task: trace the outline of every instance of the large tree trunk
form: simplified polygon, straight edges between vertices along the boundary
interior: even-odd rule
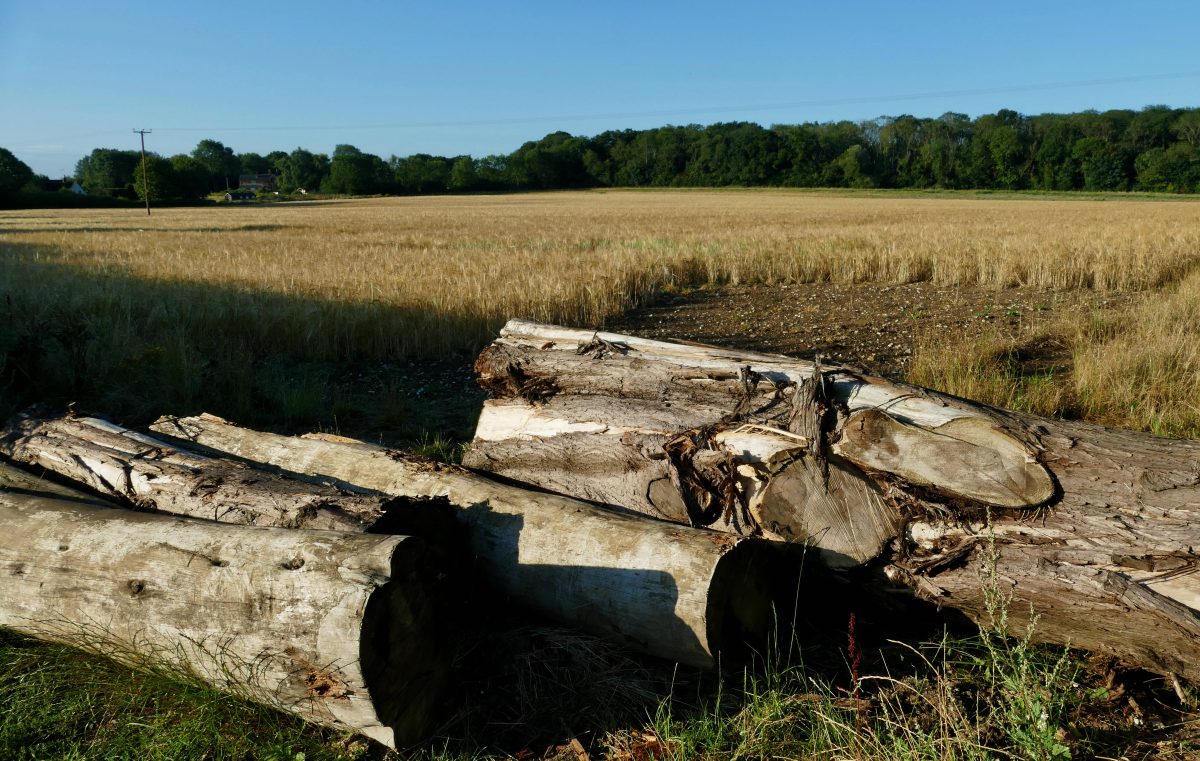
[[[1009,622],[1021,627],[1033,609],[1038,637],[1117,655],[1128,663],[1200,679],[1200,576],[1200,444],[1008,412],[842,368],[824,368],[790,357],[732,351],[512,321],[476,362],[481,384],[491,392],[465,463],[555,491],[697,526],[811,544],[834,568],[872,564],[925,597],[986,622],[989,602],[1011,595]]]
[[[19,416],[0,437],[0,453],[19,463],[42,468],[85,485],[104,496],[135,507],[227,523],[362,532],[374,526],[397,502],[379,495],[352,494],[328,485],[311,484],[284,478],[226,459],[205,457],[99,419],[68,416],[44,418]]]
[[[56,486],[53,494],[37,496],[32,482],[6,470],[0,494],[0,571],[6,579],[0,602],[0,625],[37,637],[70,644],[138,666],[168,667],[231,692],[279,708],[321,725],[359,732],[391,747],[417,742],[429,733],[445,670],[433,630],[428,593],[414,575],[422,555],[422,543],[408,537],[220,525],[208,522],[101,507]]]
[[[745,655],[744,644],[763,645],[778,616],[790,609],[795,588],[782,581],[793,562],[780,562],[779,551],[768,542],[688,528],[598,508],[576,500],[502,484],[458,467],[409,457],[381,447],[337,437],[287,437],[243,429],[210,415],[187,418],[164,418],[151,426],[155,431],[251,460],[409,499],[444,499],[468,530],[468,543],[484,581],[510,594],[512,599],[590,632],[616,638],[644,652],[702,668],[712,668],[719,659],[732,662]]]

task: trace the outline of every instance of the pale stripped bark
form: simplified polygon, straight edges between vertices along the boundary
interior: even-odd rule
[[[606,510],[579,501],[502,484],[460,468],[409,457],[381,447],[336,437],[287,437],[240,428],[212,415],[162,419],[152,426],[154,431],[254,461],[408,499],[444,499],[467,529],[468,541],[481,581],[510,594],[512,599],[584,630],[619,640],[644,652],[702,668],[713,668],[719,659],[736,658],[743,642],[762,644],[775,622],[777,600],[790,601],[795,589],[779,583],[778,554],[770,543],[684,527]]]
[[[1171,440],[1008,412],[841,368],[823,368],[792,358],[511,321],[476,363],[481,382],[490,392],[466,463],[558,492],[685,523],[810,544],[835,568],[872,564],[925,597],[986,622],[985,587],[1012,594],[1010,621],[1021,628],[1031,611],[1038,617],[1036,637],[1114,654],[1130,664],[1200,678],[1200,576],[1200,442]]]
[[[82,484],[110,499],[139,508],[227,523],[362,532],[379,522],[395,501],[379,495],[351,494],[328,485],[311,484],[276,476],[231,460],[204,456],[96,418],[61,416],[45,418],[21,416],[0,437],[0,453],[18,463],[41,468]]]
[[[435,635],[428,593],[414,575],[423,554],[421,542],[407,537],[237,526],[102,507],[59,487],[41,497],[32,489],[38,485],[5,469],[0,492],[0,569],[6,582],[0,599],[0,625],[40,638],[66,643],[140,667],[167,668],[324,726],[361,733],[391,747],[418,742],[430,732],[445,670]]]

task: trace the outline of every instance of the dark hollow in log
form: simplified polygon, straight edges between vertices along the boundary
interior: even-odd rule
[[[362,733],[392,748],[421,741],[430,732],[446,669],[434,627],[430,596],[417,574],[424,548],[415,538],[227,525],[91,505],[61,493],[38,496],[25,486],[0,488],[0,571],[7,579],[0,600],[0,625],[35,637],[66,643],[137,666],[164,667],[325,726]]]
[[[156,432],[253,461],[405,498],[446,500],[465,527],[481,580],[507,593],[511,599],[585,631],[616,639],[641,651],[700,668],[735,663],[769,640],[781,610],[790,610],[795,588],[784,580],[798,566],[770,543],[646,519],[640,516],[604,510],[583,502],[501,483],[456,467],[410,457],[381,447],[334,437],[288,437],[242,429],[214,416],[163,419],[151,426]],[[779,568],[775,575],[758,573],[761,567]]]
[[[833,568],[872,565],[924,598],[987,622],[986,588],[1011,596],[1009,622],[1022,632],[1031,611],[1037,616],[1036,637],[1115,655],[1128,664],[1200,679],[1200,555],[1200,443],[1017,414],[850,370],[791,358],[511,321],[476,363],[481,384],[491,392],[465,463],[554,491],[693,525],[808,544]]]

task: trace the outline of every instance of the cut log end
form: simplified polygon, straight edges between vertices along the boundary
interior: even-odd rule
[[[445,650],[437,636],[437,624],[433,601],[423,584],[413,578],[410,570],[397,569],[395,577],[371,595],[364,614],[360,644],[360,661],[364,680],[384,729],[373,738],[391,747],[406,747],[425,738],[435,719],[441,694],[440,687],[447,677]]]
[[[708,625],[708,650],[718,665],[725,670],[736,669],[750,662],[755,656],[768,652],[790,620],[790,611],[780,608],[787,601],[795,600],[800,580],[800,557],[788,548],[756,540],[742,540],[725,554],[715,569],[706,614]]]

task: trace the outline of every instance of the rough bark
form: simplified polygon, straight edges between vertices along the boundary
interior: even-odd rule
[[[0,571],[6,579],[0,602],[0,625],[37,637],[66,643],[141,667],[166,668],[325,726],[362,733],[390,747],[417,742],[429,733],[445,669],[434,634],[428,595],[414,574],[423,553],[420,542],[409,537],[218,525],[209,522],[108,508],[73,498],[61,488],[40,497],[17,474],[0,491]]]
[[[134,507],[228,523],[357,532],[369,530],[394,506],[395,501],[380,495],[355,494],[329,486],[286,479],[228,459],[207,457],[95,418],[20,416],[0,437],[0,453],[19,463],[38,467],[83,484],[103,496]]]
[[[923,596],[987,622],[988,602],[1009,597],[1010,621],[1021,629],[1031,612],[1037,616],[1036,637],[1114,654],[1128,663],[1200,679],[1200,579],[1196,574],[1200,544],[1200,444],[1013,413],[838,367],[825,368],[793,358],[663,342],[512,321],[476,362],[481,384],[491,392],[466,463],[555,491],[690,524],[811,544],[835,568],[871,563]]]
[[[482,580],[509,594],[511,599],[590,632],[616,638],[644,652],[705,669],[739,658],[743,644],[762,644],[776,622],[775,602],[790,610],[795,588],[781,582],[793,564],[790,557],[782,562],[772,543],[684,527],[598,508],[580,501],[503,484],[460,468],[409,457],[384,448],[337,437],[288,437],[247,430],[210,415],[187,418],[164,418],[151,426],[155,431],[250,460],[400,497],[445,500],[468,530],[468,541]]]

